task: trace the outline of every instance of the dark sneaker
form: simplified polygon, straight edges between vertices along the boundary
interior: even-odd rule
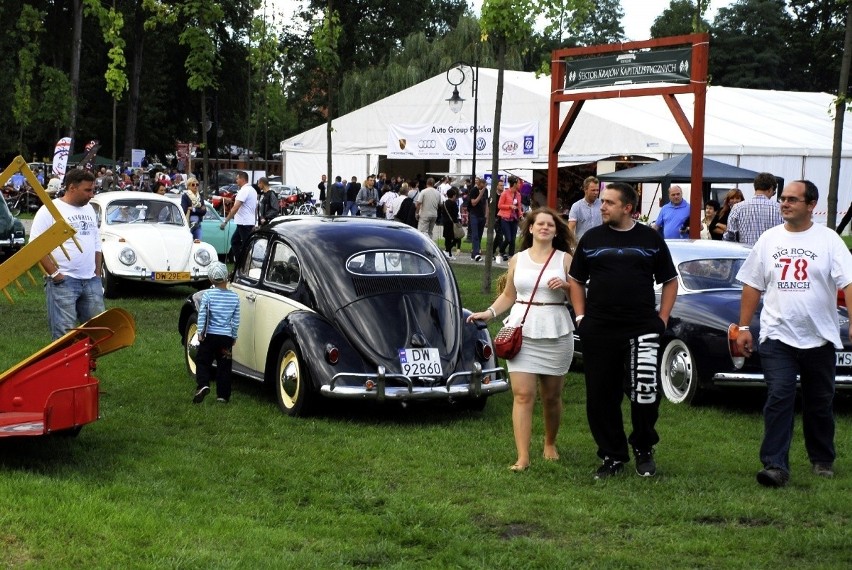
[[[216,401],[219,403],[225,403],[225,404],[229,402],[229,400],[225,398],[219,397],[218,397]]]
[[[789,475],[784,471],[782,469],[770,467],[762,470],[757,473],[757,480],[759,484],[768,487],[782,487],[786,485],[789,479]]]
[[[642,451],[634,449],[634,453],[636,465],[636,472],[639,476],[646,477],[652,477],[656,475],[656,465],[653,456],[653,449]]]
[[[813,473],[819,477],[828,478],[833,478],[834,474],[833,468],[833,464],[829,463],[814,463],[812,469]]]
[[[483,260],[481,255],[476,255],[474,258],[474,260],[478,262]]]
[[[509,260],[509,256],[505,254],[503,254],[502,258],[504,262],[508,261]]]
[[[192,401],[197,404],[202,402],[207,395],[210,391],[209,386],[201,386],[196,392],[194,396]]]
[[[608,457],[605,458],[600,466],[596,471],[594,477],[596,480],[600,480],[623,473],[624,468],[624,462],[615,460]]]

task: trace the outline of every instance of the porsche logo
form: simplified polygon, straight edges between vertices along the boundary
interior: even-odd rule
[[[405,150],[407,142],[406,139],[398,139],[398,142],[400,150]]]

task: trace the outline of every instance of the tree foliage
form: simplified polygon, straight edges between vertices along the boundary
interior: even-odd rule
[[[736,87],[763,89],[786,89],[790,87],[790,52],[787,41],[791,27],[791,17],[786,8],[784,0],[740,0],[731,6],[720,9],[713,23],[714,39],[711,45],[710,73],[714,84]]]
[[[683,35],[695,32],[709,30],[711,26],[703,17],[703,10],[700,20],[697,16],[696,6],[692,0],[671,0],[670,4],[655,20],[650,29],[650,37],[656,38]],[[702,5],[706,11],[706,0]]]

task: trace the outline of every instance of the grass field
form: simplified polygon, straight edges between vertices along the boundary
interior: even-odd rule
[[[845,396],[838,401],[837,476],[829,481],[811,475],[802,443],[799,415],[792,454],[793,479],[787,489],[769,490],[755,484],[761,432],[760,393],[732,391],[697,409],[663,403],[659,425],[662,440],[657,449],[659,477],[645,480],[631,474],[601,483],[591,479],[598,462],[585,419],[582,375],[570,374],[564,393],[565,412],[559,442],[561,462],[541,461],[542,420],[537,409],[532,469],[519,475],[506,469],[515,460],[510,421],[511,394],[494,396],[482,414],[438,406],[388,407],[336,403],[314,418],[294,419],[283,416],[262,389],[245,381],[237,381],[231,404],[190,404],[193,385],[184,368],[176,326],[177,311],[189,289],[176,288],[108,302],[134,313],[139,334],[134,346],[99,360],[102,420],[85,427],[77,438],[0,439],[0,568],[536,568],[847,568],[852,566],[852,406]],[[41,289],[29,285],[26,297],[14,292],[16,303],[2,308],[3,349],[0,366],[7,367],[49,341]],[[458,267],[467,307],[481,309],[491,300],[479,294],[478,267]]]

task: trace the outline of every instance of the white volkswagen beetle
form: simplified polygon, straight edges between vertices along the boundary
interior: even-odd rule
[[[193,239],[184,214],[179,205],[172,200],[160,195],[133,191],[116,191],[96,195],[90,202],[96,211],[102,243],[103,262],[102,275],[105,297],[116,297],[122,280],[153,283],[159,285],[194,284],[205,285],[207,281],[207,268],[217,257],[215,249],[209,244]]]

